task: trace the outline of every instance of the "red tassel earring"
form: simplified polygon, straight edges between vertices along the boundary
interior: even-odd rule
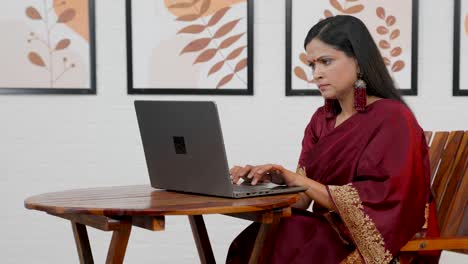
[[[354,104],[356,111],[361,112],[365,111],[365,110],[367,103],[366,84],[362,79],[362,75],[360,73],[355,83],[354,88]]]

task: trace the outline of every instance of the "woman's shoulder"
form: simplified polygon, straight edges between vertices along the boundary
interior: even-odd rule
[[[378,116],[385,117],[390,117],[401,116],[414,117],[412,111],[403,103],[394,99],[382,98],[380,99],[375,101],[368,106],[371,109],[368,109],[375,112],[380,115]]]
[[[379,122],[383,124],[385,123],[391,126],[396,128],[411,127],[420,128],[419,124],[416,118],[410,108],[403,103],[397,100],[391,99],[381,99],[378,101],[374,102],[370,112],[374,112],[374,117],[378,118]]]

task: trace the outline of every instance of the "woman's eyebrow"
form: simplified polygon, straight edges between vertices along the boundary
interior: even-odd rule
[[[311,65],[317,61],[319,60],[323,60],[322,59],[330,57],[329,55],[323,55],[315,59],[311,60],[307,60],[309,64],[310,65]]]

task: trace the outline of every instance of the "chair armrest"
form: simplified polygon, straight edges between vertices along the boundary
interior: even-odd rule
[[[468,249],[468,237],[449,237],[427,238],[423,238],[410,240],[400,251],[416,251],[439,250],[443,250],[464,249]]]

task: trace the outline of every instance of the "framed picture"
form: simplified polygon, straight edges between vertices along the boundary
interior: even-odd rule
[[[196,94],[253,95],[253,0],[164,0],[160,1],[150,0],[126,0],[127,20],[127,50],[128,94]]]
[[[468,76],[465,74],[459,74],[468,71],[468,5],[467,1],[455,0],[454,17],[454,53],[453,64],[453,96],[468,96]]]
[[[2,47],[0,51],[0,93],[5,94],[96,94],[95,32],[94,17],[94,0],[71,1],[53,0],[18,0],[16,1],[3,1],[0,5],[0,34],[2,38]]]
[[[309,30],[314,24],[327,17],[338,15],[352,15],[362,20],[366,25],[380,50],[386,65],[397,87],[403,95],[417,95],[417,90],[418,26],[418,0],[400,0],[386,1],[364,0],[286,0],[286,96],[303,95],[320,95],[318,88],[311,82],[313,78],[312,72],[305,58],[305,51],[303,46],[304,40]]]

